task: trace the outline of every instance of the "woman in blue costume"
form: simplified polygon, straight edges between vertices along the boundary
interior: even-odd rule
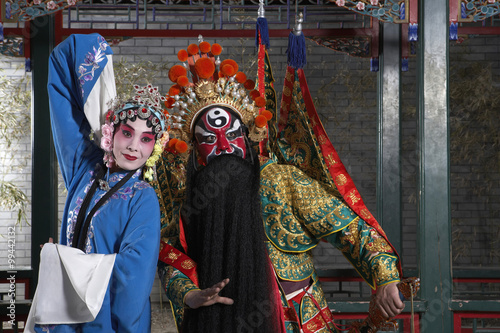
[[[64,320],[53,324],[35,324],[35,332],[150,332],[150,305],[149,296],[152,288],[159,249],[160,233],[160,212],[157,198],[153,188],[142,179],[151,177],[153,166],[168,139],[166,119],[162,109],[163,100],[155,87],[134,87],[137,93],[131,100],[121,100],[114,98],[115,90],[110,47],[99,34],[86,35],[72,35],[55,48],[50,58],[48,87],[53,135],[60,167],[68,193],[62,224],[60,244],[78,248],[86,254],[116,254],[101,307],[94,320],[83,323],[69,323]],[[100,137],[100,146],[91,140],[90,132],[95,132],[94,137]],[[45,306],[51,302],[56,300],[45,300]],[[100,123],[105,123],[100,130]]]

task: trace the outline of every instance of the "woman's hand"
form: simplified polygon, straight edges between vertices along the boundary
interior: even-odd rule
[[[48,243],[53,243],[53,238],[51,237],[49,237]],[[40,248],[43,248],[44,244],[42,244],[41,243]]]
[[[219,292],[230,282],[228,278],[208,288],[201,290],[193,290],[187,293],[184,299],[185,304],[189,307],[193,309],[198,308],[202,306],[209,306],[218,303],[229,305],[231,305],[235,302],[230,298],[224,297],[219,296]]]
[[[387,319],[392,318],[400,314],[405,307],[399,296],[399,291],[397,287],[397,283],[391,283],[386,285],[378,287],[376,292],[375,301],[376,304],[381,311],[382,315]]]

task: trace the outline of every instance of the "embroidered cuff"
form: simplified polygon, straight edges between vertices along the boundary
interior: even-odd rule
[[[399,273],[397,268],[397,264],[398,258],[395,256],[387,254],[379,254],[372,259],[370,263],[371,269],[376,282],[378,287],[384,285],[394,282],[398,282],[400,279]]]
[[[187,278],[183,278],[179,277],[171,280],[167,288],[168,290],[167,295],[172,303],[179,307],[185,307],[184,300],[185,297],[189,291],[200,289],[194,284],[193,284],[191,280]]]

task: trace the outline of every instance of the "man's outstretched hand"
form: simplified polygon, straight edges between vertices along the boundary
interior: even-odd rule
[[[231,298],[219,296],[219,292],[229,283],[229,279],[227,278],[222,281],[212,286],[212,287],[201,290],[193,290],[189,292],[185,297],[184,301],[187,306],[193,309],[198,308],[202,306],[209,306],[218,303],[229,305],[232,305],[234,302]]]

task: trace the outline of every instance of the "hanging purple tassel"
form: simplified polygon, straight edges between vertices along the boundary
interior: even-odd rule
[[[259,45],[259,33],[260,35],[260,44],[265,45],[268,50],[270,46],[270,44],[268,26],[267,19],[263,17],[259,17],[257,20],[256,27],[256,39],[255,43],[257,48]]]
[[[296,69],[302,68],[307,64],[306,57],[306,53],[305,38],[302,32],[297,37],[292,31],[289,35],[289,40],[287,52],[287,57],[288,65]]]
[[[449,40],[454,41],[458,40],[458,23],[456,22],[452,22],[450,23],[449,32]]]
[[[401,71],[406,72],[408,72],[409,68],[409,62],[407,57],[403,58],[402,57],[401,70]]]
[[[25,71],[27,72],[31,72],[31,59],[29,58],[25,58]]]
[[[372,57],[370,60],[370,71],[374,72],[378,72],[379,70],[379,58],[377,57]]]
[[[408,40],[411,41],[417,41],[418,39],[418,23],[410,23],[408,27]]]

